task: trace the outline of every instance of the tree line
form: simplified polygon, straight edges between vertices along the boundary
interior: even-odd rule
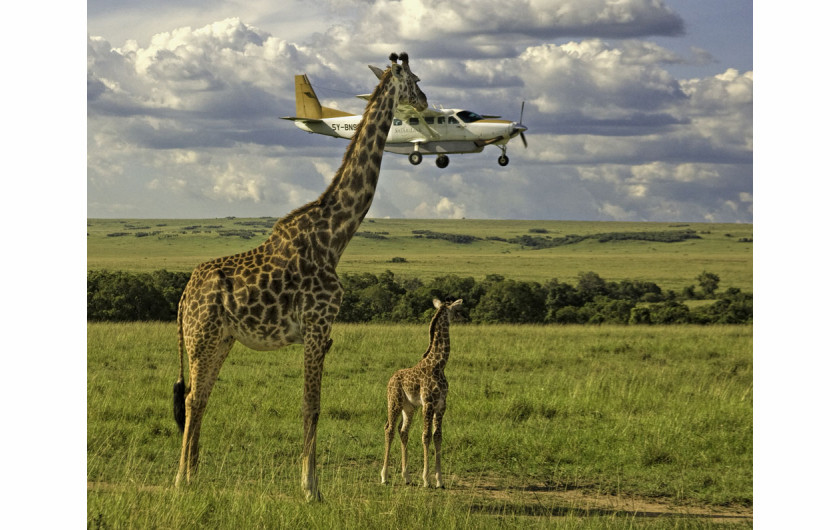
[[[484,323],[608,324],[739,324],[752,322],[752,294],[733,288],[718,294],[719,276],[705,271],[696,278],[698,284],[687,286],[679,293],[672,291],[663,292],[655,283],[635,280],[607,281],[594,272],[580,272],[573,284],[553,279],[543,283],[514,280],[491,274],[482,279],[445,275],[426,282],[416,278],[399,278],[389,271],[376,275],[370,273],[344,274],[340,277],[345,290],[338,322],[427,322],[433,311],[431,299],[459,298],[464,300],[460,318],[467,322]],[[191,274],[161,270],[149,273],[132,273],[121,271],[91,270],[87,278],[87,317],[89,321],[175,321],[179,299]],[[684,302],[697,299],[710,301],[691,308]]]

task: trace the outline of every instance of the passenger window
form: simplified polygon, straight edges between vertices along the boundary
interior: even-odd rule
[[[410,118],[409,121],[409,125],[419,125],[419,119],[417,118]]]
[[[455,118],[450,116],[449,118],[448,116],[448,123],[451,124],[457,124],[459,123]]]
[[[444,117],[439,117],[438,116],[437,123],[442,125],[446,123],[446,118]]]
[[[434,124],[434,117],[425,117],[425,122],[428,124]]]

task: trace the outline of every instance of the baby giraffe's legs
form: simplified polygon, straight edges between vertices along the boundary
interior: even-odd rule
[[[400,405],[396,399],[389,395],[388,404],[388,415],[385,427],[385,449],[384,462],[381,474],[381,481],[383,485],[387,482],[388,470],[389,464],[390,450],[400,413]]]
[[[429,447],[432,440],[432,434],[434,410],[430,404],[426,403],[425,402],[423,410],[424,421],[422,437],[423,447],[423,487],[429,487]]]
[[[442,421],[444,413],[444,409],[434,414],[434,431],[433,435],[435,447],[435,468],[436,488],[444,488],[441,479],[441,456],[442,434]]]
[[[402,474],[405,484],[410,484],[410,480],[407,469],[408,456],[407,452],[408,440],[408,436],[415,408],[406,400],[403,405],[402,416],[402,423],[400,429],[401,451],[401,466]]]

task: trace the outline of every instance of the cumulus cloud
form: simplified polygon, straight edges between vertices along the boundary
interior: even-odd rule
[[[567,0],[561,3],[554,0],[513,0],[502,2],[487,0],[376,0],[367,11],[360,23],[380,36],[381,40],[400,40],[429,41],[430,33],[445,37],[453,36],[472,37],[483,43],[486,35],[518,34],[542,38],[573,37],[582,35],[625,38],[646,35],[681,35],[684,31],[684,23],[678,15],[658,0]]]
[[[277,117],[294,113],[293,75],[307,72],[323,103],[359,113],[365,105],[352,95],[370,91],[376,82],[365,64],[385,65],[388,52],[407,50],[431,102],[518,119],[520,102],[526,100],[524,120],[528,127],[529,150],[516,140],[510,144],[511,165],[502,169],[494,162],[499,153],[491,145],[480,155],[453,156],[449,169],[437,170],[430,157],[420,166],[409,166],[404,157],[387,154],[371,216],[435,217],[749,221],[752,214],[752,73],[724,68],[715,76],[676,79],[667,66],[709,60],[701,49],[686,59],[645,36],[682,34],[683,19],[658,0],[540,1],[489,2],[420,0],[398,2],[379,0],[364,4],[325,0],[318,5],[329,7],[332,21],[293,41],[242,18],[221,18],[207,24],[166,28],[147,39],[129,39],[114,45],[95,35],[88,37],[88,187],[90,216],[133,210],[148,216],[280,215],[318,196],[337,168],[347,144],[340,140],[305,134]]]

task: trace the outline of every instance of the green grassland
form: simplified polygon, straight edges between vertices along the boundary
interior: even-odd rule
[[[452,323],[452,354],[447,368],[450,390],[443,432],[443,473],[447,490],[426,490],[421,487],[378,483],[383,451],[386,382],[394,370],[415,364],[428,343],[426,325],[335,325],[334,345],[325,362],[317,461],[325,503],[307,505],[300,490],[302,351],[298,345],[276,352],[256,352],[235,344],[215,387],[203,425],[199,481],[184,489],[173,488],[181,441],[171,412],[171,389],[179,371],[174,323],[88,323],[87,512],[88,528],[711,528],[721,522],[708,517],[654,512],[634,504],[627,508],[593,508],[586,496],[656,500],[670,506],[703,506],[720,513],[740,507],[752,513],[752,326],[480,326]],[[423,462],[418,425],[410,436],[409,469],[416,482]],[[751,517],[732,517],[725,526],[753,524]],[[398,466],[400,449],[394,447],[391,460]]]
[[[511,279],[542,282],[554,278],[574,285],[579,272],[594,271],[607,281],[633,280],[652,281],[664,289],[679,290],[694,283],[701,272],[708,271],[720,275],[720,291],[733,287],[752,292],[752,224],[582,222],[556,221],[366,219],[349,245],[339,266],[339,273],[380,273],[388,269],[402,277],[417,277],[425,281],[446,274],[482,279],[486,274],[499,274]],[[201,261],[250,249],[262,242],[271,231],[275,218],[227,218],[223,219],[122,219],[88,219],[88,268],[132,271],[136,272],[162,269],[189,272]],[[524,235],[559,238],[573,234],[581,236],[620,232],[665,232],[693,230],[700,238],[671,243],[634,240],[600,242],[591,238],[572,244],[537,250],[506,241]],[[417,236],[416,230],[477,237],[467,244]]]

